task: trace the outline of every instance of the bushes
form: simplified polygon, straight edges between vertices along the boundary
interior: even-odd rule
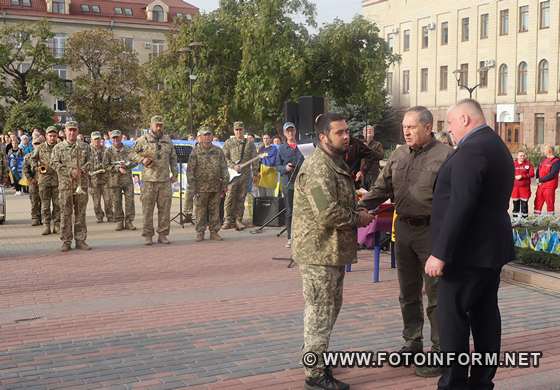
[[[52,110],[41,102],[37,100],[32,100],[25,103],[15,103],[10,109],[5,122],[4,129],[5,132],[12,131],[21,128],[28,130],[32,129],[34,127],[45,128],[53,124],[54,111]]]
[[[543,252],[539,252],[528,249],[522,248],[516,248],[516,255],[517,261],[523,264],[532,266],[552,271],[560,271],[560,256],[558,255]]]

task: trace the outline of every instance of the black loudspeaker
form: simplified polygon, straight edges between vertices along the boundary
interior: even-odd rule
[[[267,223],[267,226],[272,226],[277,227],[284,226],[285,222],[285,212],[281,214],[268,223],[268,221],[284,209],[284,198],[278,197],[257,197],[253,199],[253,225],[257,226],[261,226]]]
[[[297,125],[298,121],[298,104],[295,102],[287,101],[284,103],[283,112],[283,116],[284,122],[291,122]]]
[[[298,143],[312,143],[315,132],[314,127],[316,117],[319,115],[324,113],[324,98],[315,96],[303,96],[298,99],[298,120],[297,124],[298,132]]]

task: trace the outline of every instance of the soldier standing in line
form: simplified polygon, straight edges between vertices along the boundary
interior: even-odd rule
[[[200,137],[198,146],[194,149],[189,158],[187,168],[187,175],[190,189],[194,195],[194,199],[196,204],[196,220],[195,229],[197,233],[196,237],[196,241],[202,241],[204,237],[206,226],[210,229],[210,240],[222,241],[222,237],[218,234],[220,227],[220,198],[229,181],[229,175],[225,158],[223,151],[219,147],[212,145],[212,132],[208,127],[203,127],[198,132],[198,136]]]
[[[349,385],[334,378],[330,367],[326,367],[321,354],[328,351],[330,336],[342,305],[345,265],[357,262],[357,228],[368,225],[374,217],[365,210],[359,210],[357,206],[353,179],[343,158],[349,147],[350,133],[344,117],[335,113],[328,113],[319,116],[316,121],[316,131],[319,144],[313,153],[303,164],[295,181],[294,208],[292,223],[292,250],[294,261],[298,264],[303,283],[303,294],[305,303],[304,316],[304,333],[303,362],[316,363],[305,366],[306,379],[304,389],[349,389]]]
[[[23,173],[28,182],[29,194],[31,205],[31,212],[32,226],[38,226],[42,224],[41,219],[41,203],[37,178],[38,175],[36,162],[32,158],[33,152],[24,155]],[[32,143],[35,151],[40,144],[44,142],[44,138],[39,134],[34,137]]]
[[[191,190],[189,182],[187,177],[187,189],[185,192],[185,202],[184,209],[185,219],[185,223],[192,223],[193,219],[192,217],[194,213],[193,211],[194,207],[194,194]],[[200,141],[200,137],[197,136],[196,142],[191,153],[196,149]],[[188,170],[188,165],[187,168]]]
[[[228,191],[226,195],[224,206],[225,211],[223,229],[233,229],[242,230],[246,227],[242,222],[244,211],[244,205],[248,187],[249,176],[253,171],[253,182],[258,184],[259,176],[259,161],[255,160],[252,164],[241,168],[241,164],[250,160],[257,156],[257,152],[254,143],[246,140],[244,136],[244,126],[243,122],[238,121],[234,123],[234,137],[227,140],[224,144],[223,151],[229,168],[233,169],[241,174],[228,186]]]
[[[384,157],[384,150],[382,144],[374,139],[375,133],[379,125],[375,125],[373,126],[369,125],[364,127],[363,132],[365,143],[373,152],[372,158],[362,161],[363,167],[362,171],[366,173],[363,178],[363,187],[368,190],[375,183],[380,171],[380,162]]]
[[[156,115],[151,118],[150,129],[148,133],[138,139],[130,155],[132,161],[144,164],[143,177],[144,186],[141,197],[144,223],[142,236],[145,237],[145,245],[153,245],[152,238],[154,234],[153,217],[154,209],[157,203],[158,215],[158,243],[170,244],[168,237],[170,230],[170,216],[172,197],[172,183],[176,182],[178,177],[176,152],[169,136],[164,134],[164,124],[162,116]]]
[[[74,237],[76,243],[76,249],[87,250],[91,249],[87,244],[86,210],[88,199],[87,189],[89,172],[91,167],[91,149],[89,145],[78,140],[79,129],[76,121],[70,121],[65,124],[65,140],[57,144],[52,150],[51,163],[52,168],[58,172],[59,188],[61,206],[61,239],[63,243],[61,250],[65,252],[71,250],[71,242]]]
[[[113,130],[111,133],[112,147],[106,151],[105,158],[105,164],[110,172],[109,183],[112,193],[112,198],[114,206],[114,219],[117,224],[115,230],[120,232],[124,229],[131,230],[137,230],[133,223],[135,216],[134,190],[132,170],[137,164],[130,159],[131,149],[125,146],[122,142],[122,134],[120,130]],[[123,213],[123,197],[124,196],[125,210]]]
[[[39,195],[41,200],[41,204],[42,220],[44,227],[42,235],[46,235],[51,234],[51,222],[53,223],[52,229],[52,233],[56,234],[60,232],[60,223],[59,190],[58,174],[51,164],[51,158],[53,150],[58,141],[58,129],[54,126],[49,126],[46,130],[46,141],[38,146],[33,152],[32,157],[37,166]]]
[[[92,198],[97,223],[102,223],[106,215],[108,223],[113,221],[113,208],[111,192],[108,186],[108,180],[110,175],[109,168],[105,164],[105,154],[108,152],[104,145],[100,131],[95,131],[91,133],[91,143],[92,163],[90,179],[91,186],[90,191]],[[103,209],[100,203],[103,197]]]

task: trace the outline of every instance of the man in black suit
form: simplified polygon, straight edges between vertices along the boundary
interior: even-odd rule
[[[450,109],[447,116],[449,130],[458,146],[442,166],[438,175],[433,196],[432,223],[433,251],[425,266],[425,272],[432,277],[440,276],[438,295],[438,320],[440,327],[441,351],[460,353],[469,351],[469,334],[472,330],[475,352],[500,352],[501,322],[497,296],[502,266],[514,258],[514,252],[511,222],[508,214],[509,200],[513,185],[514,169],[511,154],[502,140],[486,123],[479,102],[466,98]],[[438,384],[438,389],[492,389],[497,366],[471,366],[470,377],[468,377],[468,368],[454,364],[446,368]]]

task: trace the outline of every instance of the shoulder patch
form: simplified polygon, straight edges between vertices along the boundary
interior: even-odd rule
[[[315,187],[310,190],[311,195],[316,206],[319,210],[325,210],[329,205],[328,201],[323,191],[320,187]]]

